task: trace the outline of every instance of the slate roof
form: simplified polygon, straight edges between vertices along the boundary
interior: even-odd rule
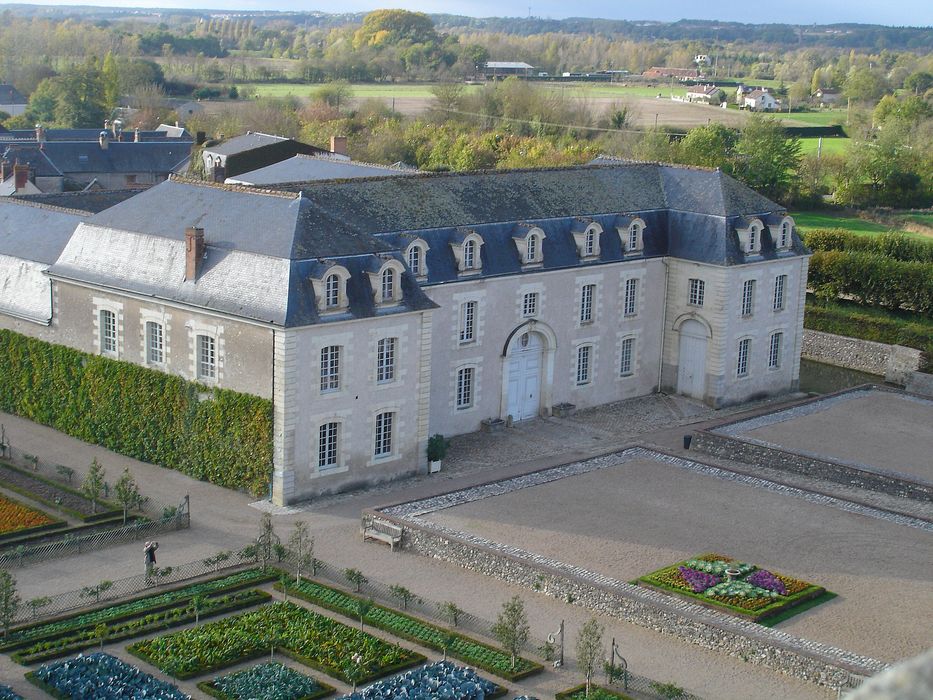
[[[6,145],[0,142],[0,155],[13,164],[17,159],[21,163],[30,165],[37,177],[63,177],[63,173],[49,157],[47,153],[36,145],[16,144]]]
[[[313,156],[300,154],[274,164],[226,179],[228,183],[236,184],[265,185],[281,183],[295,183],[316,180],[390,176],[405,176],[415,174],[419,171],[386,166],[333,159],[325,156]]]
[[[288,138],[256,132],[248,132],[248,133],[228,139],[218,145],[205,148],[205,151],[222,155],[233,155],[289,140]]]
[[[15,197],[0,198],[0,254],[32,261],[50,264],[54,262],[63,249],[78,224],[89,216],[86,212],[70,210],[27,202]]]
[[[29,195],[18,195],[14,198],[28,203],[42,204],[95,214],[109,208],[143,192],[148,186],[109,190],[99,190],[95,189],[76,192],[48,193]]]
[[[27,98],[20,93],[13,85],[7,84],[0,84],[0,106],[5,105],[18,105],[27,104],[28,102]]]
[[[101,128],[72,128],[52,129],[46,128],[45,133],[45,141],[82,141],[98,143]],[[172,132],[165,130],[140,130],[140,137],[141,141],[164,141],[169,140],[177,143],[185,141],[190,143],[194,140],[192,135],[182,128],[168,127]],[[14,129],[3,135],[4,140],[19,140],[36,141],[35,129]],[[123,130],[123,143],[132,142],[135,137],[133,130]]]

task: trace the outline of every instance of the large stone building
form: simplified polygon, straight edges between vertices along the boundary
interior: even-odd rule
[[[576,168],[319,181],[263,190],[172,179],[94,215],[75,218],[75,230],[48,269],[52,306],[48,325],[0,316],[0,324],[58,342],[274,401],[274,500],[282,503],[424,470],[428,434],[477,431],[482,424],[532,419],[566,403],[582,408],[659,391],[678,392],[718,406],[794,389],[797,384],[808,255],[783,209],[718,171],[640,163],[611,162]]]

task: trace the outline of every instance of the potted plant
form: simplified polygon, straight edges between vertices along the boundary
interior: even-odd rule
[[[441,470],[442,462],[447,453],[450,443],[443,435],[438,433],[429,437],[427,445],[427,455],[429,463],[429,473],[436,473]]]

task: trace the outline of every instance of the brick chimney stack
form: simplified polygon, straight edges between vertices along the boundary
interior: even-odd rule
[[[195,281],[200,270],[200,268],[205,252],[205,248],[204,229],[197,227],[188,227],[185,231],[185,245],[186,261],[185,280]]]
[[[46,139],[46,135],[44,127],[40,124],[36,124],[35,128],[35,132],[36,140],[39,146],[40,150],[44,148],[45,143]]]
[[[102,150],[107,150],[109,147],[109,135],[107,131],[101,131],[99,135],[99,145]]]
[[[0,162],[0,182],[5,182],[6,180],[12,173],[11,163],[7,159],[2,159]]]
[[[330,140],[330,151],[344,156],[348,156],[347,137],[334,135]]]
[[[29,168],[28,164],[20,164],[17,160],[13,167],[15,190],[18,192],[26,187],[29,176]]]

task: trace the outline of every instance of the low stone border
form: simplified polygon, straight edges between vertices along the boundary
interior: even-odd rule
[[[910,373],[919,369],[921,361],[921,351],[913,348],[842,336],[810,329],[804,329],[801,355],[803,358],[882,376],[889,382],[904,385]]]
[[[405,529],[403,546],[411,552],[448,562],[517,585],[702,646],[772,668],[804,680],[837,688],[849,686],[853,675],[870,676],[888,667],[886,663],[825,644],[803,639],[694,604],[550,558],[436,524],[427,519],[430,512],[642,458],[654,458],[682,468],[697,469],[714,476],[751,483],[831,505],[846,503],[834,498],[727,471],[638,447],[612,454],[421,500],[366,512],[390,520]],[[876,516],[887,519],[903,517],[881,511]]]
[[[877,468],[870,465],[828,458],[824,455],[786,448],[779,445],[745,435],[752,430],[819,412],[840,403],[863,397],[869,393],[894,393],[909,401],[924,405],[933,405],[932,399],[885,387],[867,385],[821,397],[783,410],[725,423],[716,427],[694,433],[692,443],[694,449],[716,456],[771,468],[803,474],[817,478],[876,491],[899,497],[928,502],[933,501],[933,484],[910,474]]]

